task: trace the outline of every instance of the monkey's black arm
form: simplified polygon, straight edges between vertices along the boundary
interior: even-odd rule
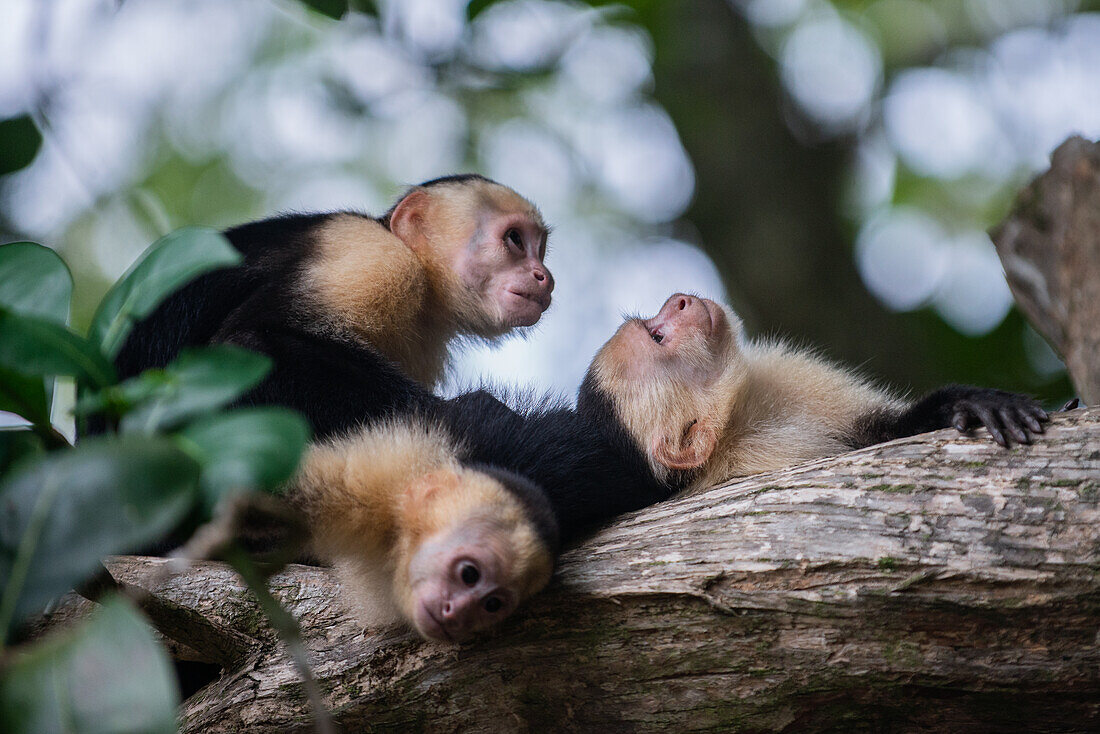
[[[352,430],[362,425],[391,415],[425,411],[438,400],[380,356],[365,349],[317,338],[310,334],[287,332],[267,334],[252,347],[271,356],[274,361],[273,369],[261,384],[242,399],[242,403],[284,405],[302,413],[312,425],[315,438],[324,438]]]
[[[959,385],[950,385],[931,392],[900,412],[880,411],[871,414],[858,421],[855,431],[855,446],[865,446],[952,426],[962,433],[977,426],[985,426],[995,442],[1007,448],[1012,440],[1018,443],[1030,443],[1033,436],[1043,432],[1043,423],[1050,419],[1047,414],[1032,397],[993,389]]]

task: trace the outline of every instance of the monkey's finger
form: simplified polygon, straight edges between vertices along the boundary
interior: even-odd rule
[[[951,422],[951,424],[958,432],[962,433],[966,432],[969,422],[969,414],[967,410],[960,406],[956,406]]]
[[[1080,399],[1075,397],[1067,402],[1060,410],[1060,412],[1065,412],[1073,410],[1080,406]]]
[[[1031,440],[1026,431],[1017,420],[1015,413],[1011,408],[1002,408],[997,412],[1005,429],[1017,443],[1024,444],[1030,444]]]
[[[1020,422],[1024,423],[1028,429],[1034,434],[1040,434],[1044,432],[1044,428],[1040,422],[1034,416],[1030,414],[1024,409],[1020,408],[1016,408],[1016,413]]]
[[[1009,444],[1002,430],[997,417],[990,409],[979,403],[972,403],[972,408],[974,412],[983,425],[987,428],[991,436],[995,442],[1005,448],[1009,448]]]

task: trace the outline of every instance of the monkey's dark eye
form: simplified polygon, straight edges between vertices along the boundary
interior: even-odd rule
[[[471,564],[464,564],[460,571],[460,576],[463,582],[468,586],[474,586],[480,580],[480,573],[476,567]]]
[[[653,331],[651,335],[652,340],[659,344],[663,342],[664,336],[658,331]]]
[[[503,603],[501,599],[494,596],[489,596],[483,603],[484,609],[490,613],[495,613],[499,611],[503,608]]]
[[[505,235],[505,240],[513,245],[519,250],[523,250],[524,248],[521,234],[516,228],[510,228]]]

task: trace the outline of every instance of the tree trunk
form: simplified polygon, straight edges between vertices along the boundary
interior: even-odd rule
[[[1080,397],[1089,405],[1100,404],[1100,143],[1092,143],[1080,137],[1072,137],[1053,152],[1051,168],[1020,193],[1010,216],[991,233],[1015,298],[1030,321],[1063,358]]]
[[[295,566],[273,578],[272,591],[299,617],[317,676],[340,727],[350,731],[821,731],[842,728],[861,731],[1085,731],[1100,728],[1100,410],[1063,412],[1036,444],[1003,451],[982,431],[972,439],[947,431],[906,439],[684,496],[622,518],[565,555],[552,585],[491,635],[458,647],[422,642],[403,629],[364,630],[341,611],[335,580],[326,569]],[[163,559],[121,557],[107,563],[119,580],[147,588],[164,607],[155,618],[175,638],[174,655],[223,665],[223,673],[182,705],[183,732],[308,731],[311,715],[296,674],[249,594],[226,565],[204,562],[183,575],[156,580]]]

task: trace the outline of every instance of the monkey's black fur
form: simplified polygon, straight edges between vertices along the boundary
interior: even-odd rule
[[[304,260],[313,247],[313,235],[322,224],[337,214],[289,214],[246,224],[228,230],[223,233],[244,259],[240,265],[204,274],[170,296],[149,316],[136,324],[114,362],[121,379],[131,377],[146,369],[163,367],[176,357],[182,348],[208,344],[228,316],[264,285],[285,288],[284,299],[292,299],[290,288]]]
[[[435,413],[460,443],[463,457],[471,461],[493,464],[525,476],[543,488],[559,524],[562,541],[568,543],[595,526],[623,513],[644,507],[670,497],[674,490],[657,480],[650,469],[646,457],[618,424],[608,405],[584,405],[575,410],[562,405],[542,404],[532,401],[514,411],[484,389],[457,397],[436,408]]]
[[[273,367],[264,380],[239,401],[247,405],[282,405],[300,411],[311,424],[316,439],[350,432],[361,425],[398,413],[427,412],[440,401],[369,346],[335,333],[320,333],[306,324],[311,317],[308,306],[287,297],[279,287],[265,285],[255,291],[247,301],[233,312],[214,335],[215,341],[225,341],[265,354],[273,360]]]
[[[561,543],[560,527],[557,517],[546,493],[542,488],[524,476],[511,471],[505,470],[493,465],[467,462],[468,467],[493,477],[515,497],[519,500],[536,533],[555,557],[560,553]]]

